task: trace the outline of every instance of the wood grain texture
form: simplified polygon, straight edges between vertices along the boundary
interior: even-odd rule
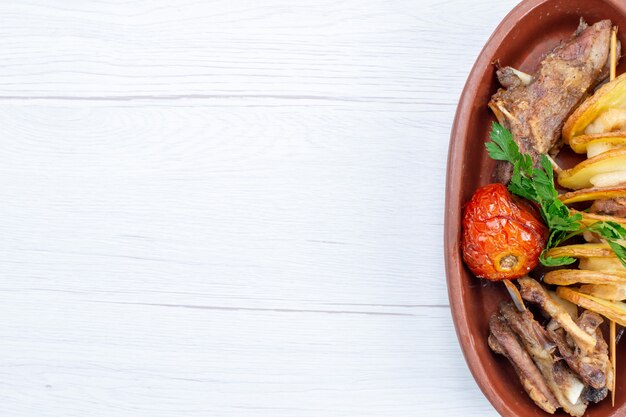
[[[474,384],[463,360],[450,318],[442,256],[443,195],[448,136],[457,100],[472,63],[493,29],[515,2],[498,0],[462,1],[285,1],[49,1],[0,2],[0,123],[1,129],[0,284],[0,399],[4,415],[24,417],[123,416],[151,417],[224,416],[491,416],[496,414]]]

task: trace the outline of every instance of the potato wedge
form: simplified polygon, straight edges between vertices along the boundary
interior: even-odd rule
[[[620,145],[603,142],[595,142],[589,144],[587,148],[587,158],[595,157],[600,154],[613,149],[621,147],[624,147],[624,145]]]
[[[565,204],[571,204],[579,202],[590,201],[601,199],[608,199],[613,198],[626,197],[626,186],[617,186],[613,187],[591,188],[582,189],[562,194],[558,198]]]
[[[544,282],[548,284],[560,285],[585,284],[626,284],[626,272],[617,271],[609,272],[594,271],[590,270],[566,269],[561,269],[548,272],[544,277]]]
[[[570,169],[564,170],[559,173],[557,179],[559,184],[564,187],[576,190],[592,187],[592,179],[596,176],[617,171],[623,171],[626,166],[626,148],[617,148],[603,153],[592,158],[587,159]]]
[[[615,302],[596,297],[592,295],[584,294],[571,288],[563,287],[558,287],[556,291],[557,295],[585,309],[593,311],[610,319],[623,326],[626,326],[626,304],[622,302]]]
[[[584,133],[587,134],[597,134],[616,131],[623,131],[626,127],[626,109],[612,107],[599,114],[597,118],[585,128]]]
[[[546,256],[549,257],[570,257],[577,258],[594,257],[611,258],[616,256],[609,246],[608,244],[600,243],[588,243],[584,244],[576,244],[557,247],[547,251]]]
[[[584,101],[572,114],[565,123],[563,129],[563,141],[568,144],[573,137],[583,135],[585,129],[603,113],[612,108],[622,109],[626,107],[626,72],[615,79],[607,83],[600,88],[591,96]]]
[[[626,227],[626,218],[617,217],[613,216],[596,214],[592,213],[581,212],[570,208],[570,214],[580,213],[582,217],[581,221],[584,225],[588,226],[596,222],[601,221],[610,221],[615,222],[622,225],[622,226]]]
[[[600,188],[617,186],[626,184],[626,169],[617,171],[613,171],[596,175],[590,178],[591,186]]]
[[[582,135],[574,137],[570,140],[569,144],[573,151],[580,154],[586,153],[589,145],[604,144],[612,146],[626,146],[626,132],[614,132],[586,135]]]
[[[587,258],[581,258],[579,264],[579,269],[583,270],[587,270],[603,272],[622,272],[626,273],[626,269],[617,257],[612,258],[591,257]]]
[[[621,301],[626,299],[626,284],[588,284],[586,285],[582,285],[579,289],[580,292],[586,294],[612,301]]]

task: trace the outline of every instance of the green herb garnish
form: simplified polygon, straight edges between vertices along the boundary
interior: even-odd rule
[[[513,166],[513,173],[508,188],[511,193],[527,199],[538,204],[542,217],[549,229],[549,236],[547,244],[540,257],[541,263],[547,266],[559,266],[573,263],[576,259],[569,257],[545,257],[546,251],[575,236],[587,231],[593,232],[605,239],[623,265],[626,266],[626,248],[618,241],[626,239],[626,229],[617,223],[600,221],[586,227],[581,223],[582,217],[579,213],[572,215],[568,207],[558,199],[558,193],[555,188],[552,167],[546,155],[541,155],[540,166],[535,168],[531,156],[521,152],[510,131],[498,123],[493,122],[490,134],[491,141],[485,144],[491,159],[510,162]]]

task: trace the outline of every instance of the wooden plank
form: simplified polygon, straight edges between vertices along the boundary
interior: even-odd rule
[[[496,414],[478,390],[463,361],[450,320],[442,258],[443,191],[448,137],[458,96],[475,57],[493,29],[515,1],[356,1],[284,0],[209,2],[67,0],[61,3],[32,0],[28,2],[0,2],[0,95],[1,157],[0,309],[5,319],[0,329],[0,392],[4,413],[11,416],[131,416],[135,417],[246,416],[488,416]]]
[[[56,105],[22,104],[0,105],[0,120],[5,136],[13,139],[0,151],[4,198],[12,203],[2,208],[5,229],[1,258],[6,260],[16,288],[127,291],[146,301],[157,301],[143,289],[181,292],[193,299],[195,293],[223,299],[224,305],[285,303],[288,308],[324,309],[328,303],[390,305],[380,311],[406,305],[447,305],[441,248],[441,221],[444,174],[439,156],[446,146],[421,149],[418,138],[423,131],[412,114],[380,111],[351,111],[338,108],[171,108],[136,106],[86,108],[82,102]]]
[[[244,97],[268,100],[287,98],[348,102],[421,103],[430,106],[453,106],[470,67],[491,31],[515,2],[486,1],[468,2],[461,0],[446,1],[374,0],[365,4],[356,0],[329,1],[305,0],[295,5],[289,0],[269,0],[259,3],[242,0],[219,2],[124,1],[120,2],[86,1],[53,2],[35,0],[27,2],[0,2],[0,56],[0,97],[92,97],[111,98],[180,97],[215,98]]]
[[[46,409],[50,415],[106,414],[119,409],[133,416],[242,415],[380,415],[390,409],[406,415],[428,398],[429,415],[449,415],[459,406],[485,416],[492,410],[475,386],[463,362],[450,321],[441,256],[441,218],[444,180],[439,157],[442,148],[420,149],[415,139],[423,130],[411,112],[325,107],[163,106],[158,103],[88,103],[69,101],[0,104],[0,122],[9,141],[0,151],[4,199],[0,257],[5,277],[0,303],[10,319],[0,351],[5,360],[9,410],[19,415]],[[452,394],[462,402],[443,401]],[[34,375],[44,375],[42,384]]]
[[[47,293],[3,291],[0,295],[3,311],[11,311],[11,320],[3,325],[2,361],[3,409],[10,415],[107,416],[114,412],[123,415],[160,417],[217,415],[224,416],[270,415],[275,416],[415,415],[448,416],[463,407],[468,415],[489,415],[488,406],[466,371],[457,345],[449,342],[452,337],[447,309],[412,307],[406,317],[375,314],[324,314],[309,312],[230,310],[226,311],[203,307],[151,305],[102,301],[98,293]],[[432,401],[453,397],[454,401]],[[427,406],[428,414],[420,414]]]

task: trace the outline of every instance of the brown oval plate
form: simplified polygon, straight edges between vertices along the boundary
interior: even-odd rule
[[[445,225],[444,232],[447,281],[451,308],[458,338],[468,365],[481,390],[502,416],[549,416],[532,402],[523,390],[514,371],[506,359],[491,352],[487,344],[489,318],[500,301],[509,297],[501,283],[487,283],[474,277],[463,264],[460,249],[461,215],[463,205],[477,188],[490,182],[494,165],[484,148],[491,122],[495,120],[486,104],[499,87],[492,62],[499,60],[504,65],[509,65],[530,73],[534,72],[542,56],[575,31],[580,17],[591,23],[608,18],[618,27],[622,45],[626,44],[626,0],[528,0],[521,3],[505,17],[487,42],[472,69],[460,99],[451,135],[447,171]],[[618,349],[617,386],[615,408],[609,398],[598,404],[590,404],[585,415],[591,417],[626,417],[626,344],[623,340]],[[622,58],[617,74],[626,71],[626,58]],[[554,415],[568,416],[561,410]]]

